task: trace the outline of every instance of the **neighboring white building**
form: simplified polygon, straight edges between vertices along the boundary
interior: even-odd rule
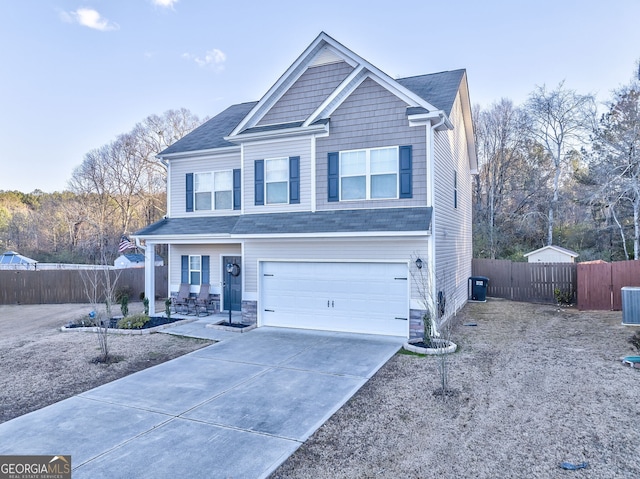
[[[113,269],[113,266],[105,265],[81,264],[53,263],[43,263],[24,256],[12,251],[8,251],[0,255],[0,269],[7,270],[30,270],[34,271],[53,270],[94,270]],[[144,264],[144,255],[140,255]],[[163,260],[158,257],[161,261]]]
[[[574,263],[576,258],[579,256],[576,252],[557,246],[549,245],[523,255],[527,258],[529,263]]]
[[[145,258],[144,254],[140,253],[133,253],[129,254],[123,254],[118,257],[114,262],[114,266],[116,269],[133,268],[143,268],[145,265]],[[164,261],[159,255],[155,255],[155,266],[164,266]]]
[[[27,257],[21,255],[16,252],[12,251],[8,251],[0,255],[0,269],[27,269],[34,270],[36,269],[37,261]]]

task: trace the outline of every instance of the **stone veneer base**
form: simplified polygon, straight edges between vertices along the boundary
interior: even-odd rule
[[[206,328],[210,328],[224,331],[242,333],[247,332],[256,328],[258,326],[254,323],[241,328],[239,327],[227,326],[220,324],[215,324],[207,324]]]

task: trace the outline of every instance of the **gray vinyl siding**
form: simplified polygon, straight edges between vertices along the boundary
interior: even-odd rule
[[[426,134],[425,127],[409,127],[406,115],[407,104],[371,79],[367,79],[353,92],[330,117],[330,136],[317,139],[317,187],[316,196],[318,209],[341,209],[413,206],[426,206]],[[336,202],[327,202],[327,153],[356,149],[404,145],[413,145],[413,186],[411,199],[379,200]]]
[[[244,146],[244,179],[242,197],[245,214],[260,213],[272,213],[292,211],[309,211],[311,207],[311,140],[307,138],[298,138],[291,140],[284,140],[256,143],[249,143]],[[255,160],[261,160],[273,158],[300,156],[300,204],[266,204],[266,194],[265,198],[265,205],[256,206],[254,194],[255,184]]]
[[[170,197],[170,203],[168,207],[169,216],[174,217],[201,216],[214,216],[234,214],[233,210],[207,211],[202,211],[186,212],[186,174],[227,170],[240,168],[240,151],[236,153],[227,153],[222,155],[193,157],[192,158],[171,160],[170,163],[169,188],[171,192]]]
[[[346,261],[350,260],[367,261],[388,261],[409,262],[417,255],[426,261],[428,254],[429,237],[407,238],[339,238],[309,239],[279,239],[275,240],[259,239],[245,241],[244,269],[245,273],[245,291],[252,293],[257,293],[258,283],[257,273],[258,261],[269,260],[333,260]],[[417,299],[417,290],[412,280],[412,297]],[[415,268],[415,264],[411,264],[411,268]]]
[[[221,255],[241,255],[241,244],[214,244],[210,245],[169,245],[169,288],[170,292],[177,292],[181,281],[181,255],[209,255],[210,259],[210,277],[211,293],[220,293],[222,289],[223,278],[221,277],[222,273]],[[192,292],[197,292],[198,287],[192,288]]]
[[[435,132],[434,145],[435,154],[434,225],[438,290],[445,291],[447,298],[447,311],[451,315],[467,301],[467,282],[471,274],[472,250],[472,177],[470,173],[468,152],[459,94],[452,109],[450,118],[454,126],[453,130],[439,131]],[[454,182],[454,170],[457,171],[458,199],[456,208],[454,208],[453,186]]]
[[[351,72],[354,68],[345,62],[340,62],[308,68],[301,76],[274,105],[259,122],[258,126],[263,125],[284,123],[294,121],[306,120],[310,115],[335,89]]]

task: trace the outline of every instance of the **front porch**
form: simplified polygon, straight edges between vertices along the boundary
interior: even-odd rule
[[[147,241],[145,247],[145,297],[155,297],[159,304],[150,305],[149,315],[163,315],[166,307],[164,300],[171,300],[171,316],[202,317],[213,315],[226,316],[231,308],[234,317],[242,315],[242,323],[256,323],[255,306],[245,301],[243,287],[244,280],[243,247],[242,243],[228,241],[203,242],[194,239],[193,241],[176,243],[172,240],[160,243]],[[154,255],[156,244],[167,244],[169,253],[168,264],[167,291],[155,291],[155,272],[153,268],[148,268],[147,264]]]

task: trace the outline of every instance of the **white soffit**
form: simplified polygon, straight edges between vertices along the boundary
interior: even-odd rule
[[[352,67],[356,67],[352,60],[341,55],[336,51],[328,45],[325,45],[308,64],[308,68],[331,64],[336,63],[345,62],[349,63]]]

